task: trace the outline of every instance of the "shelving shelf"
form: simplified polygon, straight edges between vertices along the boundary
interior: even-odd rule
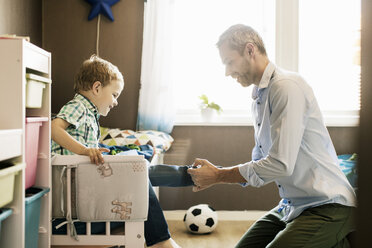
[[[22,154],[21,147],[22,149],[22,129],[6,129],[4,130],[0,130],[0,138],[1,136],[0,149],[1,152],[0,157],[0,161],[6,160],[14,157],[19,156]]]
[[[36,116],[47,117],[48,121],[44,122],[40,128],[38,153],[37,172],[35,186],[46,187],[51,188],[50,144],[51,83],[47,84],[43,92],[42,107],[30,109],[26,107],[26,73],[31,73],[51,80],[51,54],[48,52],[24,40],[19,39],[0,39],[0,82],[2,88],[0,92],[0,112],[1,116],[0,127],[0,163],[9,162],[17,165],[20,169],[19,173],[15,177],[15,183],[13,197],[13,201],[4,207],[13,209],[13,213],[6,219],[2,223],[0,241],[0,247],[13,247],[18,248],[25,247],[25,216],[25,168],[26,164],[25,155],[25,137],[26,117]],[[38,247],[46,248],[50,246],[51,228],[50,224],[51,212],[51,193],[47,193],[41,200],[41,210]]]

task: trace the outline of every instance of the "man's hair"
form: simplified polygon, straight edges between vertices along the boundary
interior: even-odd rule
[[[102,83],[103,87],[109,84],[113,80],[118,80],[124,82],[123,76],[122,75],[116,66],[109,62],[101,58],[96,55],[92,55],[89,59],[85,60],[79,70],[75,77],[74,86],[74,91],[77,93],[81,91],[86,91],[91,89],[94,83],[94,82],[98,81]]]
[[[267,56],[265,47],[262,38],[252,27],[241,24],[236,24],[227,29],[219,38],[219,40],[216,45],[219,49],[226,42],[228,42],[229,47],[234,50],[236,50],[242,55],[244,51],[245,47],[247,43],[251,43],[255,45],[258,49],[261,54]]]

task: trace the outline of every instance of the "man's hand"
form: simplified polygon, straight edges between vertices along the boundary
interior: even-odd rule
[[[103,157],[102,152],[109,152],[110,150],[106,148],[86,148],[85,150],[84,148],[84,153],[81,155],[86,155],[90,157],[91,162],[96,164],[97,165],[105,163]]]
[[[219,169],[207,160],[203,159],[195,159],[194,164],[193,162],[192,168],[191,168],[186,171],[190,174],[195,185],[193,188],[194,193],[195,192],[203,190],[215,184],[219,183]]]

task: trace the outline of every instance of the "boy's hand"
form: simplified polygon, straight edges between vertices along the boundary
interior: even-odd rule
[[[190,175],[195,185],[193,188],[194,193],[195,192],[203,190],[215,184],[219,183],[218,179],[218,168],[207,160],[203,159],[195,159],[195,160],[191,168],[190,167],[187,171]]]
[[[106,148],[86,148],[83,155],[86,155],[90,157],[91,162],[96,164],[97,165],[105,163],[103,157],[102,152],[110,152],[110,150]]]

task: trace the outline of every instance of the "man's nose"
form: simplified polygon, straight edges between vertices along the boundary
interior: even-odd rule
[[[226,77],[231,76],[231,71],[226,65],[225,71],[225,75]]]

